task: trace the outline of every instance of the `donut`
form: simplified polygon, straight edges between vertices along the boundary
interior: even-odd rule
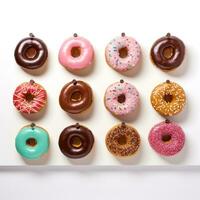
[[[30,32],[30,37],[22,39],[17,45],[15,49],[15,54],[14,52],[15,59],[18,65],[19,65],[23,68],[31,70],[37,69],[43,66],[45,63],[47,59],[48,55],[48,50],[46,45],[42,40],[37,38],[31,33]]]
[[[115,156],[120,157],[125,157],[134,155],[138,150],[140,146],[140,136],[135,128],[122,122],[122,123],[117,125],[110,129],[106,136],[105,142],[108,150],[111,153]]]
[[[183,148],[185,141],[185,135],[182,129],[179,125],[174,122],[169,122],[171,121],[167,120],[166,121],[156,124],[150,131],[148,139],[151,147],[158,153],[164,156],[172,156],[178,153]]]
[[[93,146],[94,142],[94,137],[91,131],[87,128],[83,126],[78,123],[74,124],[76,125],[72,125],[65,128],[61,133],[59,139],[59,147],[62,153],[67,157],[71,158],[76,159],[84,157],[89,154]]]
[[[85,38],[78,36],[75,32],[74,37],[71,37],[64,41],[62,45],[61,46],[59,53],[59,61],[62,66],[71,71],[75,71],[85,69],[91,66],[93,62],[94,58],[94,50],[92,44]]]
[[[92,102],[92,98],[93,96],[91,87],[86,83],[82,81],[73,80],[65,85],[62,89],[60,93],[59,100],[60,105],[63,110],[69,113],[73,114],[77,114],[82,112],[86,110],[91,106]]]
[[[131,84],[123,81],[124,80],[120,80],[120,82],[117,82],[110,85],[107,89],[104,96],[104,102],[105,106],[109,112],[116,116],[124,116],[135,112],[139,106],[140,99],[139,98],[139,93],[135,87]]]
[[[141,58],[141,48],[137,41],[134,38],[126,36],[124,35],[126,34],[122,33],[121,37],[117,37],[110,41],[106,47],[105,50],[105,56],[107,64],[114,69],[119,72],[124,72],[132,69],[136,67],[138,64]]]
[[[36,126],[33,122],[32,124],[24,127],[20,130],[16,137],[15,142],[16,149],[19,154],[23,157],[27,159],[32,160],[38,159],[44,154],[48,152],[49,146],[49,137],[48,132],[44,129],[38,126]]]
[[[47,95],[46,91],[40,84],[36,83],[32,80],[29,81],[31,82],[25,82],[19,85],[15,90],[13,97],[13,103],[17,110],[21,113],[28,114],[32,114],[37,113],[43,109],[47,103]]]
[[[159,113],[164,116],[172,116],[177,114],[182,111],[185,105],[186,101],[186,96],[184,91],[182,87],[176,83],[174,82],[170,82],[168,79],[167,81],[156,86],[153,90],[151,94],[151,103],[154,109]]]
[[[183,42],[178,38],[174,36],[170,36],[172,35],[169,33],[167,33],[167,35],[156,40],[151,49],[150,55],[151,53],[151,58],[154,64],[159,68],[163,70],[172,70],[180,66],[184,58],[185,52],[185,46]]]

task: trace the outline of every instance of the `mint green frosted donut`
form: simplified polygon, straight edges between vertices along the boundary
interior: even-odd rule
[[[34,124],[30,126],[27,126],[21,129],[16,137],[15,141],[15,145],[18,152],[21,156],[27,159],[33,160],[35,159],[39,159],[44,153],[48,152],[49,146],[49,139],[48,132],[42,128],[37,126],[34,126]]]

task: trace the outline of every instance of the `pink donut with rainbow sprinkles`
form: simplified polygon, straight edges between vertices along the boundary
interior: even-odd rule
[[[110,41],[106,47],[105,52],[106,61],[108,65],[114,69],[119,72],[123,72],[136,68],[141,58],[141,48],[137,41],[134,38],[126,36],[124,35],[126,34],[122,33],[121,37],[114,38],[112,41]]]
[[[71,71],[75,71],[84,69],[89,67],[92,65],[94,58],[94,50],[92,44],[85,38],[78,36],[75,32],[74,37],[71,37],[64,41],[60,48],[59,55],[58,54],[60,64],[66,68]]]
[[[110,85],[107,89],[105,93],[104,100],[105,107],[106,107],[108,111],[110,111],[113,115],[118,116],[123,116],[134,113],[137,109],[139,105],[140,100],[139,96],[139,92],[137,90],[132,84],[125,82],[122,80],[119,81],[121,82],[117,82]]]
[[[152,148],[158,153],[164,156],[172,156],[178,153],[183,148],[185,141],[185,135],[182,129],[179,125],[174,122],[171,122],[168,120],[165,121],[155,125],[151,130],[149,136],[149,142]]]

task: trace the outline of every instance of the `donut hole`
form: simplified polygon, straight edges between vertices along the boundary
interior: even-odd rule
[[[125,94],[120,94],[117,99],[118,102],[120,103],[124,103],[126,99],[126,98]]]
[[[36,97],[30,93],[26,93],[25,96],[25,98],[27,102],[30,102]]]
[[[128,51],[127,47],[123,47],[118,50],[119,53],[119,57],[122,58],[126,58],[128,55]]]
[[[30,60],[35,58],[37,54],[37,49],[33,47],[28,47],[25,51],[25,56],[28,60],[29,58]]]
[[[165,102],[169,103],[172,102],[173,98],[173,95],[169,94],[165,94],[163,97],[164,101],[165,99]]]
[[[174,53],[174,48],[171,46],[166,47],[164,48],[162,53],[164,57],[164,58],[169,59],[171,59],[173,57]]]
[[[71,52],[71,56],[75,58],[80,56],[81,54],[81,48],[77,46],[78,47],[72,47]]]
[[[37,145],[37,142],[35,138],[30,138],[26,140],[26,145],[33,147]]]
[[[121,145],[125,145],[127,143],[127,139],[125,135],[121,135],[117,140],[118,144]]]
[[[71,101],[76,102],[81,101],[82,97],[82,93],[80,91],[76,91],[72,93],[71,96]]]
[[[163,134],[161,139],[163,139],[161,140],[165,143],[170,141],[171,139],[171,135],[166,133],[167,134]]]
[[[70,143],[72,146],[72,147],[76,148],[80,148],[82,146],[82,142],[80,138],[81,137],[75,136],[71,138]]]

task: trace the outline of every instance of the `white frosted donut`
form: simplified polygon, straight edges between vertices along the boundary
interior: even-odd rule
[[[141,56],[141,48],[137,41],[134,38],[126,36],[125,35],[123,32],[121,37],[114,38],[112,41],[110,41],[105,50],[105,55],[107,64],[117,71],[122,72],[135,68],[140,60]]]

